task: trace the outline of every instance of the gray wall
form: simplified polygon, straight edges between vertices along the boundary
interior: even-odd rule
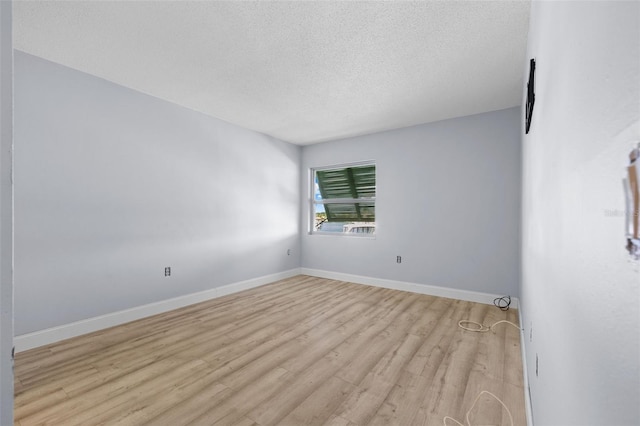
[[[12,142],[12,120],[13,114],[12,103],[13,99],[12,92],[12,2],[0,1],[0,425],[13,425],[13,381],[12,359],[13,337],[13,253],[12,249],[13,215],[12,195],[13,189],[11,180]]]
[[[15,330],[18,335],[149,303],[299,267],[300,167],[300,148],[18,51],[15,56]],[[172,277],[164,278],[164,266],[172,267]]]
[[[517,295],[519,278],[520,212],[520,108],[504,110],[305,147],[303,151],[302,170],[303,212],[302,267],[401,281],[497,294]],[[375,239],[308,234],[309,190],[309,168],[366,160],[375,159],[377,166],[377,196],[376,205],[377,235]],[[396,264],[396,255],[402,255],[402,264]]]
[[[522,311],[525,327],[527,363],[535,425],[640,425],[640,289],[640,262],[632,261],[625,249],[624,201],[622,182],[631,149],[640,139],[640,2],[557,2],[535,1],[532,6],[528,55],[537,59],[536,101],[530,134],[523,136],[523,188]],[[538,376],[536,372],[536,353],[538,357]]]

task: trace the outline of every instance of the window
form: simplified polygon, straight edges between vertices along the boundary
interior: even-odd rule
[[[312,179],[311,198],[311,233],[329,233],[351,235],[372,236],[375,232],[376,165],[371,162],[312,169],[311,174]]]

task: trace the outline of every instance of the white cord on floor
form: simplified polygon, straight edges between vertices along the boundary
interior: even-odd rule
[[[519,330],[522,330],[519,325],[512,322],[506,320],[502,320],[497,322],[490,326],[487,326],[477,322],[468,320],[462,320],[458,322],[458,326],[463,329],[468,331],[475,332],[485,332],[492,331],[495,326],[502,323],[506,323],[511,325],[515,327]],[[475,327],[469,327],[465,324],[471,324]]]
[[[486,332],[493,331],[494,327],[501,323],[505,323],[511,325],[519,330],[522,330],[518,324],[505,320],[498,321],[489,326],[470,320],[460,320],[457,325],[464,330],[472,332]],[[467,425],[463,424],[448,415],[443,418],[443,426],[447,426],[447,420],[453,421],[460,426],[472,426],[469,417],[483,393],[489,395],[498,401],[507,412],[511,426],[513,426],[513,418],[507,406],[495,395],[489,391],[483,390],[478,395],[469,409],[466,414],[466,419]],[[472,327],[468,326],[472,324]]]
[[[514,425],[512,416],[509,410],[503,401],[502,401],[495,395],[489,391],[483,390],[478,395],[474,401],[471,407],[466,414],[466,419],[467,425],[463,424],[449,416],[445,416],[443,419],[443,425],[447,426],[447,420],[451,420],[460,426],[472,426],[469,418],[470,414],[473,410],[478,401],[483,394],[488,394],[499,402],[506,411],[508,415],[510,422],[511,426]]]

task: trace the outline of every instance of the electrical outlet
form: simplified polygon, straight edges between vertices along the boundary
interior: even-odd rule
[[[165,277],[167,277],[171,275],[171,267],[165,267],[164,272]]]
[[[396,261],[399,265],[402,261],[402,257],[401,256],[397,256]]]

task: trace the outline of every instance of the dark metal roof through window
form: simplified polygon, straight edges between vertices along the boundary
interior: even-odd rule
[[[350,221],[363,222],[375,222],[376,170],[375,165],[368,165],[356,166],[316,171],[317,182],[328,221],[346,222]]]

